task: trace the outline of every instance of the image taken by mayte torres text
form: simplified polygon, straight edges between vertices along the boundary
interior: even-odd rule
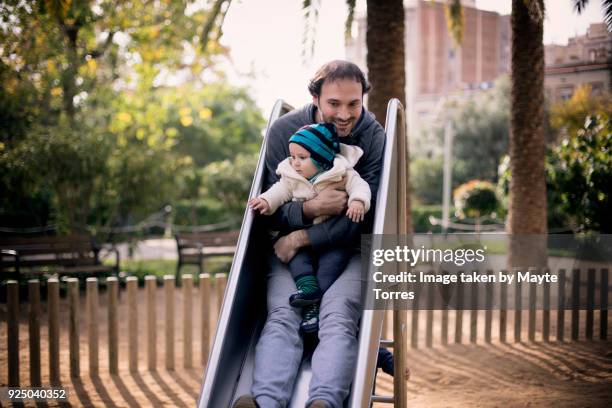
[[[414,308],[427,309],[453,308],[457,309],[534,308],[548,308],[565,307],[557,301],[559,294],[563,297],[566,288],[571,295],[572,273],[582,265],[588,269],[610,266],[610,240],[606,238],[587,248],[580,242],[570,242],[567,238],[525,237],[523,244],[533,246],[538,240],[544,244],[540,258],[530,260],[534,265],[520,267],[511,265],[509,259],[521,258],[509,256],[510,240],[507,234],[478,235],[474,234],[419,234],[408,237],[387,235],[369,236],[362,241],[362,250],[370,256],[364,257],[363,270],[368,283],[366,291],[366,307],[373,309],[410,309]],[[586,303],[588,299],[576,299],[573,305]]]

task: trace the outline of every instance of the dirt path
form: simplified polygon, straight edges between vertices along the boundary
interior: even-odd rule
[[[416,407],[590,407],[612,407],[612,342],[599,341],[571,343],[525,343],[501,344],[494,336],[492,345],[484,345],[479,335],[478,344],[442,346],[439,341],[439,327],[433,326],[436,340],[431,348],[424,348],[424,328],[420,327],[419,349],[408,349],[408,363],[412,373],[408,388],[409,406]],[[100,295],[100,375],[90,376],[88,368],[88,351],[85,318],[81,317],[80,355],[81,359],[81,380],[71,380],[68,375],[68,354],[67,319],[62,318],[60,339],[62,383],[70,392],[70,406],[102,406],[121,407],[142,406],[193,407],[199,392],[203,370],[198,364],[200,360],[199,323],[196,317],[194,327],[193,369],[183,369],[182,322],[178,315],[182,309],[182,296],[177,290],[175,310],[177,314],[175,330],[177,337],[175,343],[176,371],[164,370],[163,302],[159,301],[157,312],[159,322],[157,363],[158,371],[150,373],[146,368],[146,353],[144,341],[145,325],[144,307],[139,308],[139,331],[143,348],[139,353],[139,373],[129,373],[127,362],[128,348],[126,336],[127,319],[120,319],[120,375],[108,375],[107,331],[106,320],[106,297],[103,291]],[[27,384],[29,377],[27,311],[23,310],[21,315],[20,334],[20,372],[22,384]],[[0,386],[6,386],[7,374],[6,305],[0,305]],[[49,384],[47,316],[45,312],[41,318],[41,353],[43,384]],[[380,373],[377,383],[377,393],[389,395],[392,391],[392,378]],[[62,298],[60,316],[67,316],[66,301]],[[193,296],[194,312],[199,302],[198,296]],[[119,312],[120,316],[125,315],[123,300]],[[468,325],[464,325],[464,342],[467,338]],[[497,322],[493,322],[493,333],[497,328]],[[454,327],[450,326],[449,333],[453,333]],[[382,408],[390,405],[376,404]],[[145,305],[141,297],[139,304]],[[215,307],[211,315],[216,316]],[[211,304],[217,304],[213,297]]]
[[[612,346],[611,342],[596,342],[589,344],[533,344],[452,345],[445,348],[436,348],[409,351],[408,358],[412,375],[408,385],[408,405],[414,407],[601,407],[610,407],[612,403]],[[390,394],[392,390],[392,378],[383,374],[378,378],[377,391],[382,394]],[[381,408],[386,405],[375,404]]]

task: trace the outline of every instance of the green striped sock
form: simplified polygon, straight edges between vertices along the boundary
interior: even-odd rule
[[[316,277],[313,275],[306,275],[301,277],[296,281],[296,285],[298,289],[307,294],[313,293],[319,289],[318,283]]]

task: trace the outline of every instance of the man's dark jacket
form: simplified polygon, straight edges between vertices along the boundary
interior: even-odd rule
[[[364,109],[350,136],[338,138],[342,143],[359,146],[363,150],[364,154],[354,168],[359,174],[370,186],[372,197],[371,207],[360,230],[360,224],[352,222],[346,215],[342,214],[331,218],[319,224],[313,225],[311,220],[304,218],[302,209],[303,202],[288,202],[278,209],[270,221],[274,229],[283,231],[307,228],[307,232],[311,246],[315,250],[328,248],[349,241],[354,241],[361,232],[370,233],[372,224],[382,165],[385,137],[384,129],[375,119],[373,114]],[[289,156],[288,140],[297,130],[306,125],[315,123],[316,113],[317,108],[311,103],[286,114],[273,123],[268,136],[266,156],[266,176],[264,184],[264,191],[280,179],[276,171],[278,164]]]

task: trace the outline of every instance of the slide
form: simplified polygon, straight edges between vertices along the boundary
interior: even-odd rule
[[[261,259],[261,254],[266,252],[263,228],[248,208],[244,216],[236,251],[229,275],[225,295],[198,402],[198,408],[229,407],[238,396],[249,393],[252,381],[255,347],[266,319],[265,270],[267,262]],[[402,232],[399,226],[405,227],[406,184],[405,179],[406,147],[403,108],[397,99],[389,102],[387,114],[386,141],[383,170],[377,200],[374,227],[375,234],[393,234]],[[372,387],[374,383],[376,359],[382,325],[382,312],[365,310],[361,320],[359,343],[359,354],[353,386],[347,403],[349,407],[370,407]],[[264,164],[267,138],[272,122],[293,109],[280,99],[275,104],[269,119],[249,197],[257,196],[261,191],[265,168]],[[310,378],[310,361],[305,359],[300,368],[289,407],[294,408],[305,406]]]

